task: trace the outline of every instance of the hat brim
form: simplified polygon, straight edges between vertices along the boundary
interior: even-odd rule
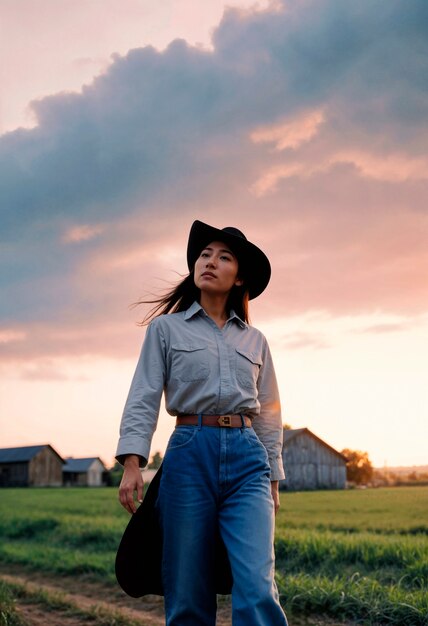
[[[192,225],[189,235],[187,251],[187,260],[189,271],[193,271],[195,263],[201,252],[207,245],[213,241],[222,241],[227,244],[238,258],[239,270],[249,293],[249,299],[253,299],[260,295],[268,285],[271,275],[271,268],[269,260],[263,251],[254,244],[242,237],[211,226],[200,221],[196,220]]]
[[[116,555],[115,570],[117,581],[126,594],[135,598],[150,594],[164,596],[162,580],[162,531],[156,507],[162,473],[162,465],[150,483],[142,503],[132,516],[123,535]],[[217,529],[214,553],[215,554],[214,571],[216,593],[224,595],[231,593],[233,581],[230,564],[225,546]]]

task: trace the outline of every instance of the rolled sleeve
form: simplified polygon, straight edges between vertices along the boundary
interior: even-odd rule
[[[134,454],[139,456],[141,468],[145,466],[149,457],[152,438],[157,426],[161,398],[164,389],[166,372],[165,342],[160,325],[155,320],[148,326],[140,355],[123,412],[120,428],[120,436],[116,453],[116,459],[122,464],[127,455]]]
[[[257,387],[258,385],[258,399],[260,403],[260,414],[253,419],[253,427],[260,440],[267,450],[269,462],[271,470],[271,481],[281,480],[285,478],[285,475],[282,456],[283,442],[283,431],[280,400],[277,382],[271,354],[267,343],[265,340],[263,350],[263,361],[259,373]]]

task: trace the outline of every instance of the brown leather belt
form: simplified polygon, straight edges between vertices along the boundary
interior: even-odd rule
[[[252,424],[251,419],[245,415],[242,416],[238,414],[227,414],[225,415],[202,415],[202,425],[205,426],[217,427],[238,428],[246,427],[251,428]],[[185,425],[199,425],[199,420],[198,415],[182,415],[176,417],[176,426]]]

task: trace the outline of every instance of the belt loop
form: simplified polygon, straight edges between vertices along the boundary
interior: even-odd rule
[[[244,420],[245,416],[241,413],[238,415],[240,415],[242,424],[241,429],[241,433],[246,428],[245,419]]]
[[[198,413],[198,430],[201,430],[202,426],[202,413]]]

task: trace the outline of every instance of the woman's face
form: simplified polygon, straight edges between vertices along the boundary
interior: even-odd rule
[[[230,249],[224,242],[214,241],[201,251],[200,255],[196,261],[194,271],[194,277],[195,285],[203,292],[215,295],[228,294],[235,285],[240,286],[244,282],[238,278],[238,262],[236,257]]]

